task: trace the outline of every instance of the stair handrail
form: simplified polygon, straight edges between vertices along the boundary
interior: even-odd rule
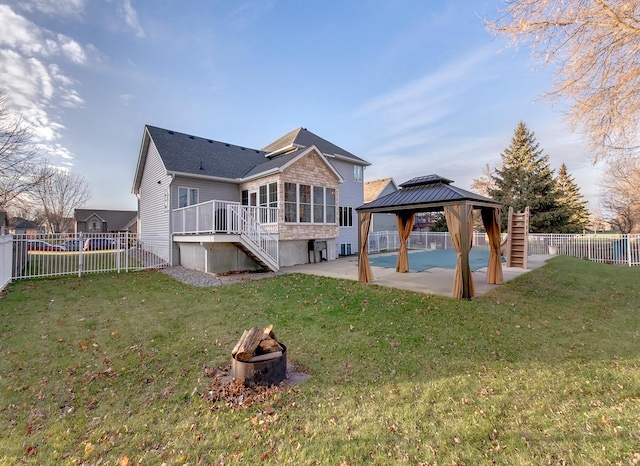
[[[254,246],[267,261],[277,269],[279,262],[279,255],[278,238],[267,231],[253,215],[249,206],[230,204],[227,208],[235,230],[247,241]]]

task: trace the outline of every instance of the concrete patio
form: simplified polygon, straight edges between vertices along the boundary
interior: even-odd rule
[[[377,267],[372,265],[373,279],[371,284],[430,294],[446,296],[450,297],[453,283],[454,269],[434,268],[419,272],[397,273],[394,268]],[[358,256],[340,257],[335,261],[305,264],[281,268],[281,273],[299,273],[353,280],[357,280],[358,274]],[[545,265],[546,261],[553,255],[533,255],[528,257],[528,269],[503,267],[503,275],[505,283],[518,276]],[[472,272],[475,288],[475,297],[481,296],[492,289],[502,285],[491,285],[486,283],[486,267]],[[411,253],[409,253],[409,262],[411,262]]]

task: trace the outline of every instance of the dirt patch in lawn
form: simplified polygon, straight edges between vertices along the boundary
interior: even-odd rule
[[[262,403],[267,404],[276,398],[279,393],[286,390],[294,390],[296,386],[309,379],[310,375],[302,371],[288,362],[286,378],[276,385],[267,386],[259,385],[248,387],[244,386],[241,381],[233,380],[229,364],[215,369],[206,369],[205,374],[212,379],[202,397],[213,404],[212,409],[220,409],[225,406],[232,409],[239,409]]]

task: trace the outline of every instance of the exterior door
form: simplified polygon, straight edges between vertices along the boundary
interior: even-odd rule
[[[258,190],[252,190],[250,191],[249,192],[249,213],[253,218],[257,220],[258,218]]]

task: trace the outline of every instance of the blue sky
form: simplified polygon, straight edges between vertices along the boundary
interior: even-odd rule
[[[48,150],[50,162],[83,175],[91,185],[92,197],[86,208],[136,209],[136,199],[130,192],[145,123],[251,148],[261,148],[295,128],[303,127],[372,163],[365,172],[365,181],[391,176],[399,183],[420,175],[436,173],[454,180],[456,185],[467,189],[486,164],[496,166],[520,119],[525,122],[556,169],[564,162],[593,210],[599,206],[598,167],[594,167],[579,133],[572,133],[563,116],[564,106],[539,100],[540,94],[552,86],[549,70],[535,68],[527,49],[515,50],[485,31],[482,17],[494,15],[500,1],[348,0],[343,1],[257,0],[149,1],[137,0],[0,0],[0,85],[10,91],[16,111],[22,113]]]

